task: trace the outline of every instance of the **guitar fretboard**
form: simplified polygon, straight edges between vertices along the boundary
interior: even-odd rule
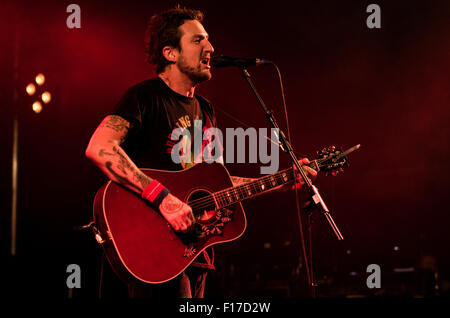
[[[220,209],[229,206],[277,187],[294,181],[295,175],[292,167],[273,174],[262,177],[248,183],[238,186],[225,189],[208,195],[196,200],[190,201],[189,204],[194,210],[201,210],[211,206],[214,203],[216,209]],[[359,148],[361,145],[357,145],[347,150],[347,151],[313,160],[306,165],[318,172],[321,171],[331,171],[344,166],[347,163],[345,155]]]
[[[293,168],[289,168],[278,172],[277,173],[262,177],[248,183],[238,186],[229,188],[216,192],[212,195],[216,204],[216,208],[220,209],[257,195],[258,194],[268,191],[279,186],[293,181],[294,177]]]

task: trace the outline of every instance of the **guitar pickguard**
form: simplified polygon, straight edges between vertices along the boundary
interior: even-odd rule
[[[218,236],[223,235],[225,225],[233,220],[233,207],[229,208],[216,209],[214,201],[207,199],[210,194],[207,190],[198,190],[190,194],[187,204],[191,205],[196,222],[194,226],[194,230],[184,238],[189,238],[190,243],[194,244],[209,237],[216,235]],[[201,205],[197,202],[202,202]],[[204,204],[203,202],[210,202]]]
[[[200,219],[196,225],[197,229],[196,229],[199,233],[196,235],[200,238],[203,238],[214,235],[222,235],[225,225],[232,220],[233,211],[228,208],[224,208],[214,212],[214,214],[205,222]],[[209,212],[205,211],[207,215],[207,213]]]
[[[206,240],[210,237],[215,235],[219,236],[223,235],[225,226],[228,222],[232,221],[233,214],[233,210],[228,208],[224,208],[216,211],[212,210],[206,211],[205,209],[202,214],[194,210],[194,214],[197,220],[192,231],[185,234],[177,235],[187,246],[184,251],[183,257],[190,257],[194,256],[197,250],[196,248],[198,243]]]

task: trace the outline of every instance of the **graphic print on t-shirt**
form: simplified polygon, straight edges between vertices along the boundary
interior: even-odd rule
[[[182,167],[184,169],[188,168],[201,161],[203,149],[203,142],[202,137],[203,133],[202,126],[202,121],[197,117],[193,121],[189,115],[186,115],[179,117],[174,126],[175,126],[174,130],[169,135],[166,144],[166,153],[171,154],[175,152],[173,157],[179,158],[179,163]],[[198,146],[195,142],[195,138],[198,138]],[[195,149],[196,146],[199,149]]]
[[[172,159],[177,158],[177,164],[179,163],[182,167],[184,169],[188,168],[207,159],[213,158],[213,147],[211,147],[213,138],[213,133],[212,135],[208,125],[203,125],[201,120],[197,119],[193,121],[186,116],[177,121],[176,127],[169,135],[166,144],[166,153],[171,155]]]

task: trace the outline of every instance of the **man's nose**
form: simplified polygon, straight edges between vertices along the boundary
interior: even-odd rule
[[[207,41],[207,42],[206,46],[205,51],[210,52],[212,54],[214,51],[214,49],[211,43],[212,42]]]

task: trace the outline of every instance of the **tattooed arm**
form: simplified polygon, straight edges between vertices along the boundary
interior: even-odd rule
[[[125,140],[131,127],[131,123],[119,116],[115,115],[108,115],[97,128],[91,138],[85,153],[87,158],[94,162],[110,179],[141,195],[144,189],[151,183],[152,179],[141,171],[132,161],[120,146]],[[186,204],[170,194],[164,198],[159,207],[160,212],[176,231],[180,230],[185,231],[189,229],[193,223],[194,219],[191,208]]]
[[[131,123],[117,115],[108,115],[97,128],[91,138],[85,154],[92,161],[112,180],[121,184],[131,190],[139,194],[149,185],[152,179],[139,170],[120,146],[126,138],[131,127]]]

